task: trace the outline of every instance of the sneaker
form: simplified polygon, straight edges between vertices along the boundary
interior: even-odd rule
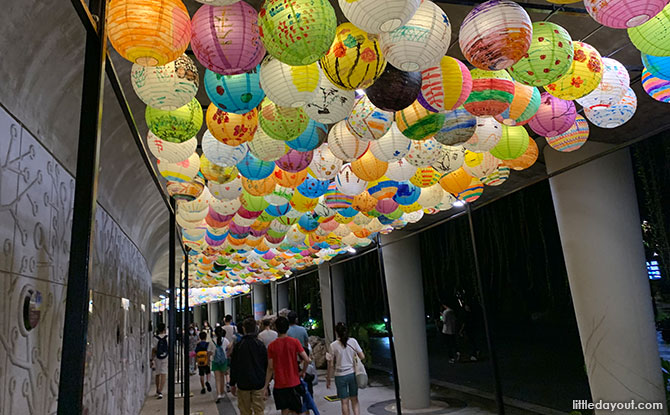
[[[473,362],[478,360],[475,356],[471,356],[470,358],[471,362],[472,360]]]
[[[217,396],[217,397],[215,401],[216,404],[220,403],[221,399],[221,395]]]
[[[156,398],[160,400],[161,399],[163,399],[163,397],[162,393],[158,393]]]
[[[231,388],[229,384],[227,384],[226,387],[226,392],[230,393],[231,392]]]
[[[207,393],[206,392],[206,389],[204,388],[202,388],[200,393],[203,394]]]
[[[206,384],[207,391],[209,392],[213,391],[212,390],[211,386],[209,382],[204,383]]]

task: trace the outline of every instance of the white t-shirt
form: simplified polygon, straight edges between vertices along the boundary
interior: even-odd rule
[[[212,361],[213,361],[216,350],[217,344],[217,340],[216,335],[209,344],[208,348],[208,352],[212,352]],[[222,346],[221,346],[226,353],[231,343],[230,343],[226,337],[223,337],[222,340]]]
[[[236,326],[230,325],[224,325],[223,328],[225,332],[225,338],[231,343],[233,343],[235,339],[235,333],[237,333],[237,329]]]
[[[335,366],[335,376],[342,376],[354,373],[353,360],[356,352],[362,352],[362,350],[356,339],[350,337],[347,342],[347,347],[344,347],[339,340],[332,342],[330,346]]]
[[[273,341],[278,337],[278,333],[276,331],[269,329],[271,330],[265,330],[261,331],[258,335],[258,338],[263,342],[266,347]]]
[[[155,334],[152,338],[152,350],[156,350],[157,352],[157,348],[159,339],[156,338],[156,336]],[[159,334],[158,337],[161,338],[165,337],[167,341],[168,337],[167,334]],[[169,344],[168,342],[168,346],[169,348]]]

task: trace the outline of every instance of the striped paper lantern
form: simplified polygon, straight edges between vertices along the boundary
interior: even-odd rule
[[[302,151],[304,152],[313,150],[325,142],[328,134],[328,128],[324,125],[313,120],[310,120],[308,125],[304,132],[294,139],[286,142],[289,147],[298,151]]]
[[[580,115],[577,115],[575,122],[571,128],[562,134],[552,137],[547,137],[546,140],[549,145],[554,149],[561,152],[572,152],[582,147],[588,138],[589,134],[589,128],[588,123],[585,118]]]
[[[162,160],[169,163],[175,163],[187,159],[190,155],[194,153],[197,147],[198,141],[196,137],[190,139],[180,143],[176,143],[160,139],[150,131],[147,134],[147,146],[152,154],[158,159]]]
[[[412,105],[402,110],[395,113],[395,120],[399,130],[407,137],[413,140],[422,140],[428,137],[431,137],[442,129],[445,119],[444,113],[431,112],[419,103],[417,100]]]
[[[584,107],[608,106],[616,104],[623,96],[629,87],[630,81],[629,75],[624,65],[613,59],[606,57],[602,59],[604,66],[603,76],[601,82],[592,92],[585,96],[575,101]]]
[[[540,107],[533,118],[529,121],[528,125],[536,134],[546,137],[552,137],[564,133],[574,124],[576,116],[576,110],[574,102],[560,99],[545,92],[541,94],[541,103]]]
[[[345,121],[339,121],[330,131],[328,137],[328,147],[334,156],[345,162],[350,162],[358,158],[364,154],[370,144],[361,140],[356,137],[356,135],[352,134],[347,126]]]
[[[240,162],[246,155],[248,151],[248,147],[246,143],[241,144],[236,146],[232,146],[225,144],[218,140],[208,130],[203,134],[202,143],[202,149],[203,153],[209,160],[218,165],[223,166],[233,166]]]
[[[237,74],[250,71],[260,63],[265,53],[265,48],[262,43],[258,23],[258,18],[256,10],[243,0],[231,5],[223,6],[202,5],[195,13],[192,20],[192,33],[191,48],[198,61],[207,68],[221,75]]]
[[[296,173],[305,170],[310,164],[313,158],[313,151],[302,152],[292,149],[290,149],[287,153],[277,160],[276,163],[277,167],[284,171],[291,173]]]
[[[381,76],[370,86],[365,91],[366,95],[372,104],[378,108],[387,111],[399,111],[411,105],[417,98],[421,90],[422,82],[422,76],[420,72],[407,72],[399,70],[389,64],[385,69]]]
[[[259,159],[250,153],[247,153],[245,157],[236,165],[241,175],[246,178],[252,180],[260,180],[264,179],[272,174],[275,168],[275,162],[264,161]]]
[[[295,139],[305,131],[309,123],[309,119],[302,108],[283,107],[276,104],[266,98],[262,101],[259,116],[259,124],[268,135],[273,138],[278,140],[287,141]]]
[[[187,159],[174,163],[162,162],[159,158],[157,161],[157,165],[159,172],[166,180],[176,182],[189,182],[195,178],[199,171],[200,167],[200,158],[197,153],[192,153]]]
[[[370,38],[367,33],[350,23],[343,23],[337,27],[335,38],[327,52],[320,60],[320,66],[325,76],[337,87],[347,90],[363,89],[369,87],[384,72],[386,61],[376,39]]]
[[[643,88],[647,94],[655,100],[666,103],[670,102],[670,81],[664,79],[658,78],[654,76],[645,68],[642,73],[642,77],[641,80]]]
[[[401,159],[409,152],[411,144],[410,140],[402,134],[395,123],[392,123],[391,127],[386,134],[377,140],[370,141],[370,152],[378,159],[382,161],[389,162]]]
[[[369,33],[376,34],[383,32],[389,32],[403,25],[414,15],[420,4],[420,0],[360,0],[356,1],[344,0],[339,0],[339,5],[342,12],[347,19],[357,27]]]
[[[461,144],[469,140],[474,135],[477,124],[477,117],[471,114],[462,107],[460,107],[450,111],[444,112],[445,120],[440,131],[437,132],[434,137],[437,141],[444,145],[454,145]]]
[[[483,193],[484,187],[481,181],[477,178],[473,178],[467,188],[455,196],[457,199],[468,203],[472,203],[478,199]]]
[[[636,27],[646,22],[663,10],[668,1],[664,0],[585,0],[584,4],[591,17],[599,23],[605,26],[619,29],[623,29]]]
[[[554,82],[545,86],[545,90],[552,95],[563,100],[572,100],[583,97],[593,91],[599,84],[602,78],[603,72],[603,63],[599,52],[590,45],[583,42],[573,41],[574,51],[573,61],[569,70],[560,78]]]
[[[459,45],[466,59],[476,67],[480,69],[492,71],[502,70],[510,67],[524,56],[530,47],[532,36],[532,26],[530,18],[524,9],[515,2],[508,0],[490,0],[474,7],[465,18],[460,26],[459,39]]]
[[[511,126],[522,125],[526,124],[535,114],[539,108],[541,100],[539,90],[534,87],[524,85],[515,81],[514,90],[514,97],[509,108],[502,113],[495,116],[496,120],[505,125]]]
[[[351,133],[361,140],[366,141],[372,141],[380,138],[389,131],[394,119],[394,113],[379,109],[372,104],[366,95],[364,95],[358,99],[350,115],[345,119],[346,125]]]
[[[188,12],[181,0],[110,0],[107,6],[107,35],[113,47],[123,58],[143,66],[162,66],[179,58],[185,51],[191,39],[191,25]]]
[[[166,111],[147,106],[145,112],[145,119],[148,127],[156,136],[163,140],[178,143],[188,140],[195,136],[201,128],[203,120],[203,113],[201,105],[197,99],[193,98],[188,104],[174,110]]]
[[[363,156],[351,163],[351,168],[354,174],[362,180],[367,181],[372,181],[380,179],[386,172],[388,168],[388,163],[377,159],[371,151],[366,151]]]
[[[515,159],[511,160],[503,160],[502,164],[514,170],[523,170],[530,167],[534,164],[537,159],[539,154],[539,150],[535,140],[529,138],[529,143],[527,148],[523,155]]]
[[[637,98],[633,90],[629,86],[628,90],[622,99],[617,103],[608,107],[597,107],[592,109],[588,108],[584,108],[584,115],[590,122],[599,127],[604,128],[616,128],[628,122],[634,116],[637,106]]]
[[[247,143],[250,152],[259,159],[265,161],[276,161],[287,153],[289,149],[284,141],[274,139],[265,133],[262,128],[258,128],[255,133],[252,140]]]
[[[447,56],[443,56],[438,65],[429,68],[421,72],[422,78],[421,93],[417,99],[424,107],[435,112],[454,110],[462,105],[468,97],[472,89],[472,78],[468,69],[462,62],[454,58]]]
[[[245,113],[250,111],[257,107],[262,101],[265,96],[265,92],[261,89],[259,76],[260,64],[248,72],[232,75],[221,75],[206,68],[203,81],[207,95],[214,105],[224,111],[239,114]]]
[[[342,120],[349,116],[355,104],[355,92],[352,90],[344,90],[337,87],[325,76],[321,76],[320,81],[315,93],[309,102],[304,106],[304,110],[308,117],[315,121],[325,124],[333,124]]]
[[[419,141],[412,141],[409,153],[404,158],[411,164],[417,167],[427,167],[433,164],[440,157],[442,145],[433,138],[429,138]]]
[[[528,147],[530,138],[524,126],[509,126],[503,125],[503,133],[501,138],[497,145],[489,151],[490,154],[500,160],[513,160],[523,155]]]
[[[670,80],[670,56],[654,56],[643,53],[641,55],[643,65],[652,76],[655,77],[666,80]]]
[[[472,90],[464,104],[464,108],[472,114],[480,117],[485,116],[494,116],[500,114],[509,108],[514,96],[514,82],[509,74],[505,70],[495,71],[487,71],[479,69],[473,69],[471,73],[473,84]]]
[[[313,63],[308,65],[292,66],[286,64],[268,55],[261,64],[260,75],[260,83],[262,88],[266,95],[270,100],[278,105],[286,107],[301,107],[312,100],[319,84],[320,72],[317,64]]]
[[[636,27],[627,29],[629,37],[632,42],[637,49],[644,53],[655,56],[670,56],[670,5],[666,5],[663,10],[644,23]]]
[[[464,161],[461,168],[472,177],[483,177],[493,172],[501,164],[501,160],[487,152],[483,153],[477,153],[469,151],[466,151],[464,155]]]
[[[471,138],[463,144],[466,149],[475,152],[485,152],[496,146],[502,136],[502,125],[492,117],[477,117],[477,124],[475,132]]]
[[[467,150],[462,146],[442,146],[440,155],[437,159],[431,166],[433,169],[442,174],[447,174],[463,166],[465,154]]]
[[[529,86],[541,86],[549,84],[558,80],[569,70],[573,60],[574,46],[569,33],[562,26],[549,22],[533,22],[532,42],[526,54],[516,63],[508,69],[511,76],[517,81]]]
[[[451,26],[448,18],[444,11],[432,1],[424,0],[410,20],[400,27],[390,32],[382,32],[379,36],[379,42],[383,55],[390,64],[403,71],[421,71],[436,65],[447,52],[451,38]]]
[[[199,84],[198,70],[192,60],[186,55],[182,55],[174,61],[162,66],[147,67],[134,63],[131,70],[131,83],[136,94],[146,105],[163,110],[173,110],[188,104],[196,95]]]
[[[480,178],[482,184],[489,186],[498,186],[502,184],[509,178],[511,169],[508,166],[500,165],[495,171],[484,177]]]
[[[343,164],[342,160],[336,157],[330,150],[328,143],[324,143],[323,145],[314,150],[314,153],[312,161],[309,167],[311,171],[318,180],[326,180],[333,179]]]
[[[412,166],[415,170],[415,174],[408,180],[413,184],[420,188],[428,188],[438,183],[438,182],[443,175],[431,167],[427,167],[417,168]],[[409,163],[407,163],[410,167]]]
[[[229,113],[221,110],[210,102],[206,116],[206,121],[209,132],[218,140],[225,144],[232,146],[236,146],[249,141],[253,138],[258,126],[258,112],[255,108],[247,113],[241,114]]]

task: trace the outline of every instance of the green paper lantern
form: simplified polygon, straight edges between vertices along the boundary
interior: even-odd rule
[[[502,136],[497,145],[489,151],[490,154],[501,160],[513,160],[523,155],[528,147],[530,138],[524,126],[511,126],[503,125]]]
[[[203,121],[203,111],[198,99],[194,98],[186,105],[170,111],[162,110],[147,106],[145,113],[145,118],[147,125],[154,135],[163,140],[176,143],[180,143],[188,140],[195,136],[201,128]]]
[[[267,135],[276,140],[289,141],[298,137],[306,130],[310,120],[304,111],[302,107],[282,107],[265,98],[261,104],[261,108],[259,116],[259,120],[261,128]]]
[[[247,210],[251,212],[258,212],[262,211],[269,206],[269,203],[265,200],[263,196],[254,196],[244,191],[240,200],[243,207]]]
[[[654,56],[670,56],[670,3],[658,14],[646,22],[639,26],[627,29],[629,37],[636,48],[642,52]]]

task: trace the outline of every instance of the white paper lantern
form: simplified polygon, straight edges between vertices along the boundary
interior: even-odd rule
[[[322,180],[329,180],[335,178],[341,167],[342,167],[343,161],[335,156],[329,148],[328,143],[321,144],[321,146],[314,150],[313,158],[309,167],[314,174],[315,178]]]
[[[434,208],[440,210],[438,211],[443,211],[451,209],[456,199],[453,195],[445,191],[440,202],[434,206]]]
[[[357,177],[352,170],[351,165],[347,163],[342,166],[335,179],[335,183],[337,190],[346,195],[353,196],[357,195],[365,190],[367,186],[367,182]]]
[[[156,136],[149,130],[147,137],[147,145],[150,151],[156,158],[169,163],[175,163],[186,159],[196,151],[198,141],[196,137],[180,143],[177,143],[163,140]]]
[[[417,167],[426,167],[432,165],[440,157],[442,145],[433,138],[429,138],[419,141],[413,140],[409,152],[404,158],[411,164]]]
[[[202,150],[208,160],[219,166],[227,167],[234,166],[240,162],[248,153],[248,148],[247,143],[243,143],[237,146],[230,146],[219,141],[206,129],[202,139]]]
[[[131,82],[136,94],[146,105],[163,110],[174,110],[188,104],[196,95],[199,85],[199,77],[197,68],[193,61],[185,54],[173,61],[163,66],[155,66],[151,67],[133,64],[131,71]]]
[[[272,193],[264,196],[265,201],[272,205],[276,206],[280,206],[284,205],[290,201],[294,194],[295,189],[278,185],[276,185]]]
[[[239,176],[232,181],[225,183],[220,183],[209,181],[207,185],[210,192],[215,198],[222,201],[229,200],[236,200],[242,194],[243,190],[242,183]],[[210,204],[213,206],[213,203]]]
[[[284,141],[274,139],[265,133],[259,125],[252,140],[247,143],[250,152],[259,159],[265,161],[276,161],[288,152],[289,148]]]
[[[226,200],[219,200],[219,199],[211,201],[210,204],[211,208],[218,214],[226,216],[235,214],[241,206],[241,201],[237,197]],[[212,193],[215,197],[214,193]],[[240,188],[241,190],[241,183]]]
[[[576,102],[586,108],[605,107],[613,105],[619,102],[627,91],[630,83],[630,77],[624,65],[614,59],[603,57],[602,59],[604,67],[602,80],[598,86],[591,92],[583,97],[576,99]]]
[[[477,153],[469,151],[466,151],[464,158],[464,162],[462,166],[463,170],[470,175],[477,178],[487,176],[495,171],[502,162],[488,152],[481,153]]]
[[[370,141],[379,139],[388,132],[394,119],[394,113],[377,108],[369,99],[366,94],[357,100],[350,114],[346,119],[346,124],[349,129],[355,136],[364,141]]]
[[[402,26],[390,32],[381,33],[379,41],[382,52],[387,61],[395,67],[404,71],[421,71],[437,64],[446,53],[449,47],[451,38],[451,27],[447,16],[441,8],[429,0],[424,0],[410,20]]]
[[[462,145],[456,146],[444,146],[443,144],[440,155],[437,159],[431,166],[438,172],[442,174],[447,174],[460,168],[463,164],[466,150]]]
[[[462,145],[468,150],[475,152],[484,152],[488,151],[497,145],[502,136],[502,125],[492,117],[477,117],[477,126],[474,135]]]
[[[584,108],[584,115],[590,122],[599,127],[604,128],[615,128],[624,124],[632,118],[635,113],[637,106],[637,98],[633,90],[629,87],[627,92],[621,100],[617,103],[608,107],[596,107],[592,109],[588,108]]]
[[[369,33],[375,34],[391,31],[403,25],[414,15],[420,4],[421,0],[359,0],[355,1],[347,0],[339,0],[339,6],[346,18],[357,27]]]
[[[389,162],[401,159],[409,152],[412,140],[409,139],[402,134],[394,121],[386,134],[377,140],[375,140],[370,143],[370,150],[375,157],[379,160]]]
[[[274,58],[270,55],[267,55],[261,64],[260,71],[260,81],[261,87],[269,99],[277,105],[285,107],[300,107],[312,101],[319,85],[321,75],[317,63],[300,66],[290,66]]]
[[[343,90],[338,88],[325,76],[321,75],[319,84],[314,94],[309,102],[304,107],[305,113],[313,120],[325,124],[333,124],[347,118],[353,109],[355,102],[355,91],[351,90]]]
[[[437,184],[421,189],[421,194],[416,202],[424,208],[432,208],[440,202],[444,196],[445,192],[439,184]]]
[[[164,162],[159,159],[156,162],[160,173],[167,181],[186,182],[191,181],[198,174],[200,167],[200,156],[196,153],[194,153],[186,159],[179,162],[173,163]]]
[[[402,182],[403,181],[407,181],[413,177],[417,170],[417,167],[411,164],[405,159],[400,159],[389,163],[387,170],[386,175],[389,179]]]
[[[328,144],[330,150],[334,156],[345,162],[350,162],[358,158],[364,154],[368,147],[369,143],[360,140],[349,131],[345,121],[340,121],[330,130],[328,137]]]

